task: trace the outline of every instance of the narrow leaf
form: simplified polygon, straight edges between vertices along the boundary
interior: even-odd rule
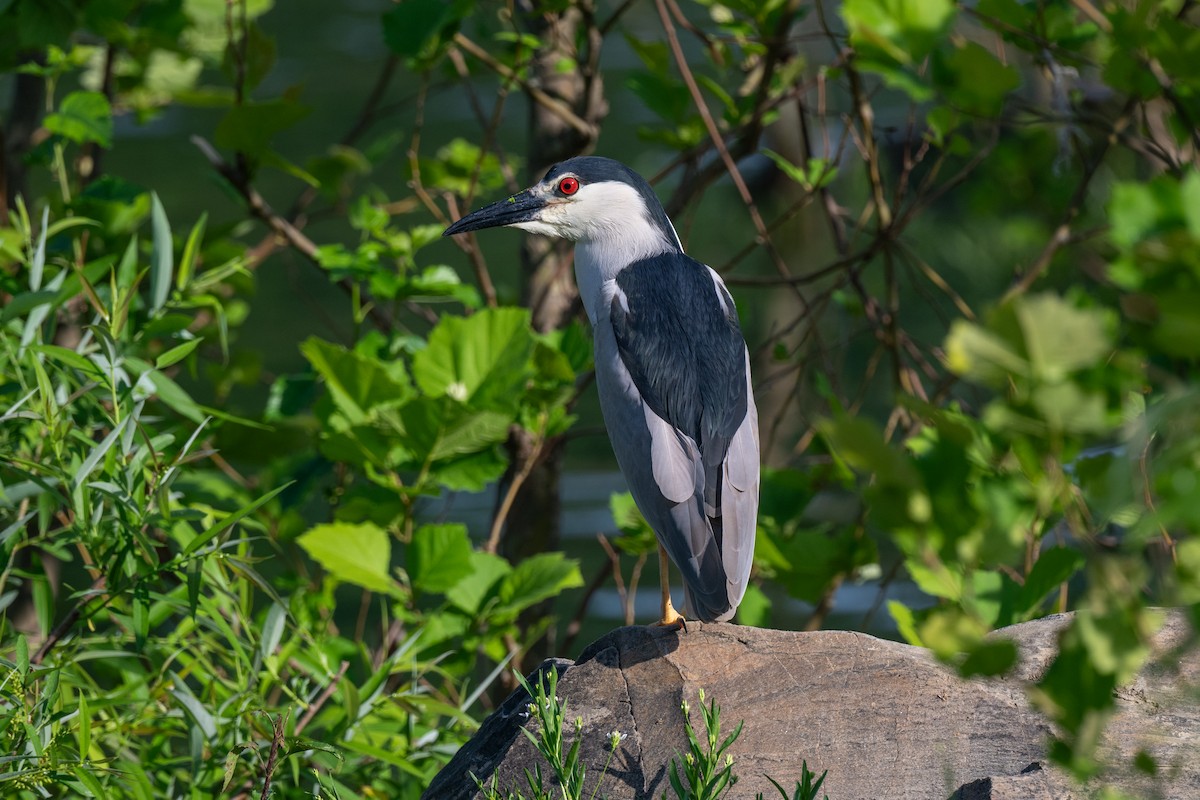
[[[263,623],[262,636],[260,643],[260,656],[264,659],[273,654],[281,639],[287,614],[286,608],[278,604],[272,604]]]
[[[156,193],[151,194],[152,248],[150,282],[150,310],[152,314],[158,312],[164,305],[170,292],[173,269],[173,244],[169,223],[161,201]]]
[[[49,216],[49,207],[47,206],[43,213],[42,223],[37,245],[30,264],[30,270],[29,283],[31,291],[36,292],[41,288],[45,262],[45,253]]]
[[[108,451],[115,443],[129,421],[130,417],[126,415],[92,451],[85,459],[74,476],[71,486],[73,492],[85,481]]]
[[[191,230],[184,246],[176,276],[176,286],[181,292],[187,288],[193,273],[201,242],[205,231],[208,213],[204,212]]]
[[[79,697],[78,715],[79,717],[79,753],[81,762],[87,762],[89,759],[91,740],[91,728],[92,722],[86,694],[82,692]]]
[[[182,360],[192,353],[203,341],[203,337],[199,337],[186,341],[168,350],[158,356],[155,362],[156,369],[163,369],[172,365]]]
[[[265,494],[246,506],[230,514],[200,534],[184,547],[183,555],[191,555],[204,546],[215,537],[267,503],[295,482],[289,481]]]

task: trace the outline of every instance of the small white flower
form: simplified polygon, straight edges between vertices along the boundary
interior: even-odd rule
[[[619,745],[628,735],[617,730],[614,730],[609,733],[608,737],[610,746],[611,749],[615,750]]]
[[[452,398],[461,402],[465,402],[468,395],[468,390],[464,383],[460,381],[456,381],[447,386],[446,390],[446,394]]]

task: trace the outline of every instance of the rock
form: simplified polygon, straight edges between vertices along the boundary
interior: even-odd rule
[[[1058,634],[1070,615],[1058,615],[996,632],[1017,642],[1022,656],[1014,675],[1004,679],[962,680],[920,648],[847,631],[787,632],[720,624],[690,623],[685,634],[646,626],[617,629],[586,648],[577,661],[549,660],[539,669],[559,669],[558,695],[567,703],[567,718],[583,717],[582,761],[588,765],[587,789],[590,794],[609,756],[607,735],[614,730],[629,734],[613,754],[597,796],[611,799],[672,797],[666,768],[687,747],[680,704],[685,697],[693,706],[693,724],[701,726],[697,695],[701,688],[722,707],[723,732],[730,732],[741,719],[745,729],[731,749],[739,781],[729,798],[780,797],[765,776],[793,789],[804,759],[815,772],[829,771],[822,790],[833,800],[869,798],[953,798],[957,800],[1080,799],[1092,795],[1045,762],[1050,723],[1028,703],[1024,687],[1043,673],[1054,656]],[[1103,750],[1110,764],[1121,765],[1104,779],[1134,796],[1200,799],[1200,652],[1182,647],[1192,633],[1183,615],[1170,613],[1154,644],[1162,658],[1149,664],[1131,685],[1118,692],[1116,712],[1106,731]],[[504,789],[525,789],[524,770],[542,759],[519,730],[527,721],[528,697],[521,690],[510,696],[435,779],[423,797],[432,800],[458,800],[477,796],[471,773]],[[1129,766],[1139,749],[1150,753],[1160,766],[1158,779],[1137,773]]]

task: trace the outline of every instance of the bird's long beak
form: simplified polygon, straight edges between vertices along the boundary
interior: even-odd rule
[[[507,226],[538,219],[539,212],[545,205],[545,200],[528,189],[506,199],[491,204],[460,218],[443,232],[444,236],[494,227]]]

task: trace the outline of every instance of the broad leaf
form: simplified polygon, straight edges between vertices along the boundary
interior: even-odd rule
[[[1063,547],[1053,547],[1043,551],[1026,577],[1020,595],[1018,613],[1024,618],[1036,612],[1049,594],[1070,578],[1083,566],[1085,559],[1081,552]]]
[[[428,43],[443,25],[454,6],[441,0],[407,0],[394,6],[382,17],[384,41],[391,50],[400,56],[413,57],[420,55]]]
[[[524,609],[541,601],[555,596],[567,589],[582,586],[583,582],[577,561],[568,559],[560,552],[551,552],[536,555],[520,563],[503,580],[499,589],[497,614],[508,613],[514,615]]]
[[[236,106],[230,109],[218,124],[213,138],[218,146],[257,157],[262,157],[267,153],[271,140],[276,134],[293,126],[308,114],[310,109],[295,102],[280,100]]]
[[[512,415],[493,411],[474,411],[449,398],[434,399],[427,397],[420,397],[402,407],[400,415],[409,438],[408,445],[420,461],[437,461],[475,453],[499,443],[507,438]]]
[[[358,424],[366,421],[374,410],[382,406],[400,406],[412,395],[412,387],[402,362],[396,361],[386,365],[378,359],[369,357],[343,347],[311,337],[301,345],[301,351],[325,381],[336,405],[351,423]]]
[[[1095,365],[1110,355],[1112,346],[1104,312],[1094,309],[1080,309],[1055,295],[1047,293],[1024,298],[1014,306],[1024,339],[1024,343],[1034,375],[1045,380],[1057,380],[1076,370]]]
[[[105,148],[112,147],[113,128],[112,113],[109,101],[102,93],[90,91],[75,91],[64,97],[57,111],[46,116],[43,123],[46,129],[79,144],[93,142]]]
[[[429,335],[428,347],[414,355],[413,375],[422,392],[433,398],[447,396],[473,407],[515,410],[522,389],[530,373],[530,361],[535,340],[530,329],[528,311],[523,309],[501,308],[482,311],[468,317],[445,316]]]
[[[470,571],[445,593],[448,601],[461,610],[469,614],[477,614],[485,598],[491,594],[493,589],[500,580],[512,572],[512,567],[502,558],[493,554],[476,551],[471,551],[469,555]]]
[[[885,55],[902,64],[917,62],[929,55],[954,18],[956,5],[950,0],[846,0],[842,6],[842,14],[849,30],[851,43],[867,54]]]
[[[1015,666],[1018,654],[1016,645],[1009,639],[988,639],[970,648],[966,657],[959,666],[959,674],[963,677],[983,676],[987,677],[1003,675]]]
[[[460,524],[423,525],[415,531],[408,552],[408,572],[414,587],[426,592],[443,592],[454,586],[472,571],[471,554],[473,549],[465,526]]]
[[[316,526],[300,536],[297,541],[304,550],[333,576],[339,580],[355,584],[372,591],[387,593],[395,591],[396,585],[389,573],[391,554],[390,539],[386,531],[371,523],[353,524],[336,522]]]

